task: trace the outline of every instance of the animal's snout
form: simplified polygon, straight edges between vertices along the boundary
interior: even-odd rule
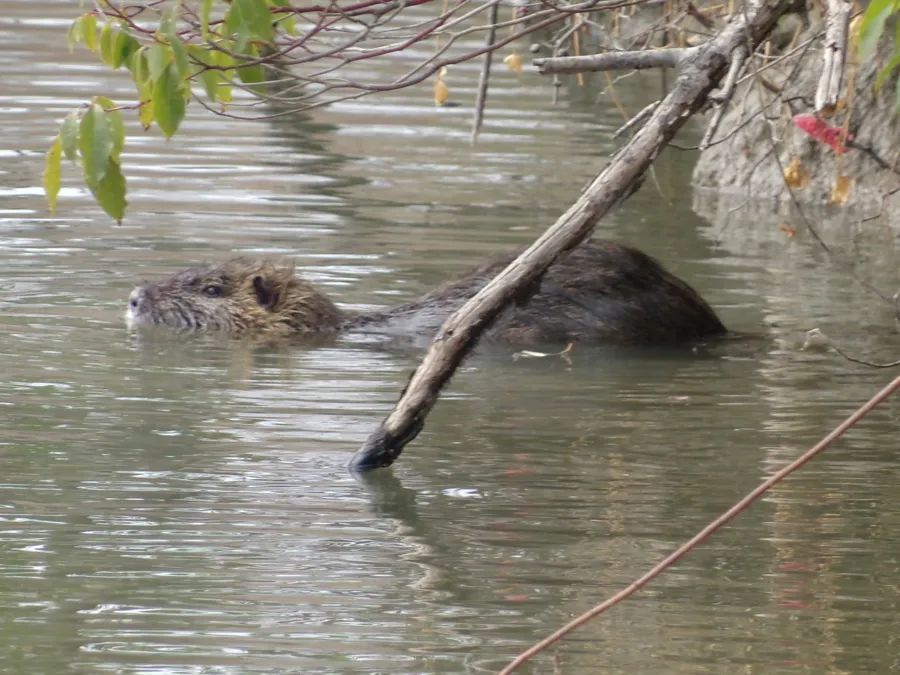
[[[151,291],[147,285],[136,287],[130,293],[128,302],[130,311],[137,312],[147,308],[151,304],[153,300]]]
[[[129,309],[136,312],[147,309],[159,298],[159,293],[155,289],[153,284],[147,284],[146,285],[135,287],[131,292],[129,296]]]

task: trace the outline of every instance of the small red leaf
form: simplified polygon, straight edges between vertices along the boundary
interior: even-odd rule
[[[830,146],[833,150],[839,154],[845,153],[848,148],[844,145],[844,141],[852,141],[852,135],[848,133],[844,136],[843,128],[829,126],[825,121],[812,114],[806,113],[804,114],[798,114],[793,117],[793,124],[797,127],[817,140]]]

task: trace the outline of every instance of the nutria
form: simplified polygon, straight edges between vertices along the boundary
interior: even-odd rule
[[[432,335],[453,311],[457,310],[513,259],[513,254],[474,270],[459,279],[442,286],[414,302],[379,312],[351,315],[343,311],[307,281],[294,274],[293,266],[241,257],[219,264],[187,269],[161,282],[138,287],[131,293],[127,315],[128,326],[163,325],[179,329],[223,331],[236,336],[257,335],[272,337],[322,337],[344,332],[361,332],[397,335]],[[585,243],[560,257],[548,270],[533,294],[524,302],[506,307],[487,332],[486,337],[521,344],[580,340],[608,344],[629,345],[674,343],[725,333],[725,329],[711,308],[688,284],[663,269],[654,259],[635,249],[605,239]]]

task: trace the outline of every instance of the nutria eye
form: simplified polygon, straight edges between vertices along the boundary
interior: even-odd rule
[[[204,294],[210,297],[218,297],[222,295],[222,288],[218,286],[214,285],[208,285],[203,288]]]

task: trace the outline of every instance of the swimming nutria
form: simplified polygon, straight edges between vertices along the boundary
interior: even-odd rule
[[[430,336],[455,311],[513,259],[514,254],[474,270],[459,279],[442,286],[414,302],[375,313],[348,315],[307,281],[295,275],[293,266],[241,257],[220,264],[191,268],[158,283],[137,287],[131,294],[126,318],[129,326],[164,325],[179,329],[221,330],[237,336],[254,335],[315,337],[347,332],[362,332]],[[520,344],[577,340],[620,345],[668,344],[724,333],[726,329],[703,299],[686,283],[663,269],[654,259],[633,248],[603,239],[582,244],[564,255],[549,268],[536,291],[522,304],[514,304],[505,309],[486,333],[487,337]]]

